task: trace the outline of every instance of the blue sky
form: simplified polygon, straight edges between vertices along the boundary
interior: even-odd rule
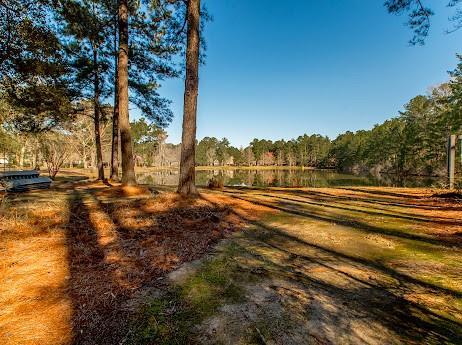
[[[462,30],[451,34],[444,34],[451,24],[447,21],[452,11],[444,6],[447,1],[435,0],[426,2],[435,10],[430,34],[425,46],[408,46],[412,33],[404,24],[406,16],[388,15],[381,0],[297,0],[290,1],[262,0],[206,0],[205,3],[214,20],[206,25],[205,36],[208,48],[206,62],[200,71],[197,135],[199,140],[205,136],[226,137],[236,146],[244,146],[255,137],[269,139],[290,139],[305,133],[318,133],[332,138],[347,130],[369,129],[375,124],[397,115],[407,101],[415,95],[428,92],[429,87],[447,80],[447,71],[454,68],[457,62],[455,54],[462,51]],[[173,101],[174,120],[167,130],[169,142],[178,143],[181,139],[183,80],[164,81],[159,93]]]

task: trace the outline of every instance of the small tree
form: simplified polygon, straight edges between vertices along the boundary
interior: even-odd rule
[[[51,133],[44,134],[41,139],[40,146],[41,152],[47,166],[48,173],[51,179],[54,179],[57,174],[68,157],[70,153],[70,147],[66,143],[67,141],[64,135],[58,134],[60,133],[50,132]]]

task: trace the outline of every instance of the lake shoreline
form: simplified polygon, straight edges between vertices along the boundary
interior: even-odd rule
[[[320,170],[335,171],[335,169],[331,168],[304,167],[300,166],[196,166],[195,169],[197,171],[212,170]],[[135,170],[137,172],[149,171],[176,170],[180,169],[177,167],[158,167],[152,166],[154,167],[136,167]]]
[[[445,177],[414,175],[401,176],[388,172],[383,172],[379,174],[363,173],[352,173],[340,172],[334,169],[320,169],[313,167],[285,166],[199,166],[196,169],[196,185],[201,186],[207,186],[209,181],[214,178],[221,180],[225,186],[257,186],[268,187],[272,186],[283,187],[334,187],[354,185],[359,186],[406,187],[434,187],[443,186],[445,182]],[[178,181],[179,170],[175,167],[139,167],[135,169],[138,182],[160,185],[177,185]],[[86,175],[96,179],[96,172],[89,169],[64,168],[60,171],[65,174],[71,173],[77,176]]]

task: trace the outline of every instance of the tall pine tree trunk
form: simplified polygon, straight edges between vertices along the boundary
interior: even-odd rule
[[[111,159],[111,169],[110,178],[115,181],[119,180],[118,179],[119,159],[118,155],[119,153],[119,117],[118,94],[118,82],[117,84],[118,76],[118,66],[117,45],[117,34],[118,26],[117,28],[117,22],[115,23],[114,42],[115,60],[114,89],[114,97],[113,120],[112,136]]]
[[[197,98],[198,92],[198,78],[200,35],[199,31],[200,23],[200,0],[188,0],[187,5],[187,24],[188,22],[187,35],[186,66],[186,74],[184,98],[184,105],[183,124],[180,169],[178,192],[183,195],[192,195],[197,193],[195,182],[195,151],[196,129]]]
[[[121,144],[122,166],[122,183],[126,185],[131,185],[136,184],[134,169],[133,147],[130,130],[128,103],[129,102],[128,97],[128,0],[119,0],[118,5],[119,35],[118,75],[117,81],[118,87],[119,121],[119,125]]]
[[[119,178],[119,140],[120,136],[119,129],[119,114],[118,95],[116,90],[115,93],[114,101],[113,118],[112,139],[111,154],[111,171],[110,178],[116,182]],[[115,81],[117,84],[117,77]]]
[[[100,120],[100,106],[99,101],[100,93],[99,84],[98,61],[98,56],[97,49],[95,46],[93,49],[94,77],[94,123],[95,137],[96,155],[98,174],[98,180],[104,180],[104,171],[102,153],[101,141]]]

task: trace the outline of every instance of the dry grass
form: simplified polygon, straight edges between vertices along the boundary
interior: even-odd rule
[[[153,193],[145,186],[133,187],[109,186],[99,182],[57,183],[55,189],[7,196],[0,207],[0,336],[1,344],[115,344],[126,335],[127,323],[138,305],[129,302],[148,288],[160,284],[165,274],[177,268],[181,263],[199,258],[220,239],[252,222],[264,219],[267,224],[280,223],[294,234],[322,245],[327,245],[360,255],[367,255],[358,248],[384,248],[391,253],[398,241],[396,236],[406,235],[405,231],[428,235],[433,242],[442,239],[442,244],[451,244],[461,230],[459,223],[447,227],[447,222],[460,219],[462,206],[431,197],[432,190],[378,188],[308,189],[281,189],[246,191],[239,195],[239,190],[204,191],[199,198],[186,199],[172,192]],[[356,226],[359,221],[378,227],[396,226],[397,234],[370,234],[358,238],[359,231],[353,232],[348,228]],[[296,220],[288,212],[282,218],[280,208],[304,213],[317,219]],[[425,251],[401,245],[400,249],[404,255],[413,255],[413,250]],[[395,258],[389,264],[398,265],[401,272],[406,273],[406,266]],[[432,271],[439,267],[424,267],[421,259],[420,272]],[[450,288],[459,288],[449,279],[441,284]],[[383,222],[391,215],[398,217],[393,224]],[[409,273],[417,267],[414,260]],[[330,236],[335,229],[337,238]],[[334,224],[344,221],[342,227]],[[277,260],[272,252],[269,258]]]
[[[67,344],[74,342],[81,344],[113,344],[122,338],[133,308],[126,308],[127,302],[144,287],[158,283],[160,278],[183,262],[192,260],[199,257],[221,238],[241,227],[241,221],[233,215],[225,199],[213,197],[213,203],[204,198],[184,199],[175,193],[163,192],[154,196],[145,186],[134,187],[108,186],[101,183],[81,182],[63,186],[58,184],[54,190],[33,192],[9,196],[1,214],[0,243],[0,336],[3,344]]]
[[[130,197],[145,196],[147,197],[152,195],[151,191],[145,186],[123,186],[119,184],[113,184],[113,188],[107,189],[106,188],[99,193],[100,196],[106,196],[111,198]]]
[[[70,342],[72,334],[70,324],[72,313],[72,304],[67,294],[67,282],[69,278],[69,267],[67,263],[67,253],[65,233],[63,226],[67,217],[66,203],[62,196],[52,192],[50,199],[36,204],[23,204],[8,200],[11,204],[1,216],[0,223],[0,303],[2,307],[0,313],[0,336],[3,344],[64,344]],[[29,193],[32,198],[37,197],[35,193]]]

